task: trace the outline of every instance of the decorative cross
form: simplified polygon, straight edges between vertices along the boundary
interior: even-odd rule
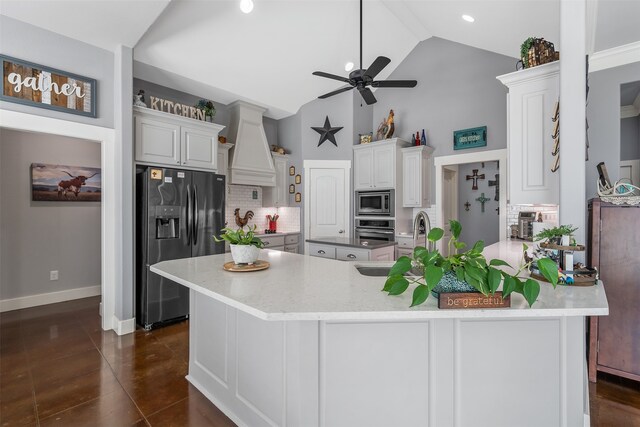
[[[485,194],[483,192],[480,197],[475,200],[481,203],[481,212],[484,213],[485,211],[485,203],[491,200],[490,198],[485,197]]]
[[[470,205],[469,201],[468,201],[463,205],[465,206],[465,210],[468,211],[470,210],[471,203]]]
[[[489,180],[488,184],[491,188],[491,186],[495,186],[495,194],[494,199],[495,201],[499,201],[499,191],[500,185],[499,174],[495,174],[495,180]]]
[[[482,174],[478,175],[478,169],[473,169],[473,174],[471,175],[466,175],[466,180],[473,180],[472,190],[478,190],[478,180],[480,179],[484,180],[485,178],[485,174]]]

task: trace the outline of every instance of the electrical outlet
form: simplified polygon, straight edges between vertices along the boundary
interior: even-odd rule
[[[50,281],[57,281],[59,277],[59,272],[57,270],[53,270],[51,271],[50,272]]]
[[[257,200],[258,198],[258,192],[257,190],[253,190],[252,193],[252,198],[253,200]]]

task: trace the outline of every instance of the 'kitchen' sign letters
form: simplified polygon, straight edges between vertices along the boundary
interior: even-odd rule
[[[188,105],[170,101],[152,96],[150,96],[150,108],[154,110],[162,111],[194,119],[205,121],[205,114],[204,110]]]
[[[0,98],[5,101],[17,103],[91,117],[96,117],[96,80],[13,58],[0,54],[0,59],[2,63],[2,91]]]

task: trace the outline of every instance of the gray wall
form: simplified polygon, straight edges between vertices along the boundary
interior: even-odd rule
[[[202,97],[183,92],[140,79],[134,77],[133,82],[133,93],[137,94],[140,89],[145,90],[145,99],[148,106],[150,103],[150,96],[176,101],[189,105],[195,105]],[[216,108],[216,114],[213,122],[225,126],[219,135],[227,136],[227,129],[229,125],[230,113],[228,106],[213,101]],[[278,144],[278,122],[273,119],[265,117],[263,120],[265,131],[269,144]]]
[[[100,202],[31,202],[30,164],[35,162],[101,167],[100,144],[94,142],[57,136],[0,129],[0,192],[3,201],[0,207],[0,219],[2,231],[0,246],[0,300],[98,285],[101,285],[101,221]],[[59,281],[49,281],[49,270],[59,270]]]
[[[633,117],[627,118],[621,120],[620,153],[620,160],[633,160],[640,159],[640,116]]]
[[[497,162],[484,162],[484,168],[481,163],[460,164],[458,171],[458,219],[462,226],[461,241],[465,242],[469,247],[479,240],[484,240],[486,246],[499,241],[499,216],[496,210],[500,202],[494,200],[495,187],[489,187],[489,181],[494,180],[498,170]],[[472,175],[474,169],[478,169],[478,174],[485,174],[485,180],[478,180],[478,190],[472,190],[472,181],[466,181],[466,175]],[[485,203],[485,212],[481,212],[481,204],[475,200],[483,194],[491,200]],[[470,210],[466,212],[464,204],[468,201],[471,205]]]
[[[594,72],[589,74],[589,95],[587,107],[587,117],[589,124],[588,134],[590,143],[589,160],[586,165],[586,199],[596,197],[597,193],[596,183],[598,176],[596,165],[603,160],[607,166],[610,179],[614,181],[619,179],[620,143],[620,85],[639,80],[640,76],[640,62]]]
[[[97,83],[97,119],[13,103],[0,101],[0,108],[48,117],[112,128],[114,127],[114,57],[113,53],[67,37],[0,15],[0,53],[27,61],[96,79]]]

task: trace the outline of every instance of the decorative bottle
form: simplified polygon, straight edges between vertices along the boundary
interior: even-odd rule
[[[427,144],[425,131],[423,128],[422,132],[421,141],[421,145],[426,146]]]
[[[420,144],[420,138],[419,131],[417,131],[416,134],[415,140],[414,142],[415,146],[419,146]]]

